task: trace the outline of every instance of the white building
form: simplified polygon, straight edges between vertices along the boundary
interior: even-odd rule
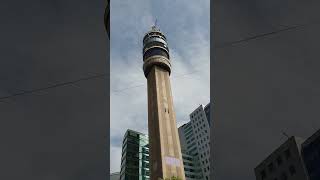
[[[182,151],[183,151],[193,158],[192,160],[194,165],[193,169],[189,166],[187,170],[185,165],[185,170],[186,178],[191,180],[192,179],[199,179],[210,180],[210,118],[209,113],[210,106],[209,104],[205,106],[201,105],[193,111],[190,115],[190,121],[179,128],[179,134],[181,146]]]

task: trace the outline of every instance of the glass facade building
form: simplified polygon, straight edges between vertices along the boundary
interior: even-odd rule
[[[320,130],[319,130],[315,133],[305,141],[302,145],[302,155],[304,162],[305,166],[309,176],[309,180],[320,180]]]
[[[120,180],[150,180],[149,163],[149,157],[148,136],[142,133],[135,131],[131,130],[127,130],[124,137],[123,141],[122,150],[121,169],[120,176]],[[182,154],[186,180],[201,180],[203,179],[201,171],[200,163],[198,157],[196,153],[191,154],[183,149]]]
[[[123,139],[122,152],[121,165],[120,180],[149,180],[150,176],[149,167],[149,156],[148,137],[147,135],[131,130],[127,130]]]
[[[110,180],[120,180],[120,173],[119,172],[115,172],[115,173],[110,174]]]

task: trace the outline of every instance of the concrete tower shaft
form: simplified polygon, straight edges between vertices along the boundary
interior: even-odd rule
[[[170,80],[171,66],[168,48],[166,38],[162,32],[161,32],[154,27],[145,36],[143,40],[143,58],[144,62],[143,66],[144,74],[147,79],[148,103],[148,123],[150,156],[149,160],[150,166],[150,180],[156,180],[170,178],[173,176],[177,176],[183,180],[185,180],[185,176],[178,131],[176,124],[176,117],[173,105],[173,101]]]

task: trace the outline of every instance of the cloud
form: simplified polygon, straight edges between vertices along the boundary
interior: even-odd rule
[[[115,147],[111,146],[110,149],[110,172],[119,172],[119,171],[121,164],[121,159],[119,159],[119,157],[121,158],[121,151],[122,153],[121,149],[123,148],[119,147]]]
[[[205,104],[209,102],[210,79],[209,75],[210,71],[209,67],[210,63],[209,20],[209,0],[199,2],[190,1],[188,2],[181,0],[177,1],[149,1],[143,0],[132,2],[128,0],[124,1],[112,1],[111,6],[111,70],[110,68],[111,76],[111,104],[111,121],[110,125],[111,135],[111,163],[110,161],[111,168],[110,172],[120,171],[121,149],[123,135],[127,129],[131,129],[146,133],[148,129],[147,124],[147,91],[146,81],[142,69],[142,39],[146,31],[148,31],[156,18],[161,30],[166,34],[169,45],[173,71],[171,77],[172,91],[178,126],[189,121],[189,114],[200,104]]]

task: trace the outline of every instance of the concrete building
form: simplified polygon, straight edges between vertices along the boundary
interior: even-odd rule
[[[188,154],[193,158],[193,162],[195,165],[192,171],[197,173],[192,173],[193,176],[188,177],[190,175],[186,171],[186,178],[193,179],[199,179],[210,180],[210,118],[210,103],[205,106],[201,105],[194,110],[190,115],[190,122],[187,123],[178,128],[181,145],[182,150]]]
[[[201,172],[201,169],[199,161],[197,156],[195,156],[183,150],[182,149],[182,154],[184,166],[186,180],[203,180],[203,176]]]
[[[205,112],[207,120],[208,120],[209,126],[211,126],[210,115],[210,103],[208,103],[204,108],[204,112]]]
[[[124,136],[122,147],[121,169],[120,174],[120,180],[146,180],[150,179],[149,164],[149,156],[148,137],[147,135],[131,130],[127,130]]]
[[[111,173],[110,176],[110,180],[120,180],[120,173],[118,172],[114,172],[116,173]]]
[[[190,120],[195,140],[194,142],[196,145],[198,155],[201,166],[202,172],[205,180],[209,180],[210,178],[210,119],[207,119],[207,117],[211,113],[206,113],[205,108],[202,104],[199,107],[190,114]],[[205,107],[207,107],[207,110],[210,106],[209,104]]]
[[[320,130],[318,130],[318,131],[308,138],[302,145],[302,155],[305,166],[308,173],[309,177],[310,180],[320,180]]]
[[[303,140],[294,136],[289,138],[289,139],[273,152],[255,168],[255,172],[256,180],[308,180],[308,176],[306,171],[304,165],[303,161],[301,157],[301,145]]]
[[[151,31],[147,32],[143,39],[143,66],[144,74],[147,79],[148,107],[148,124],[150,153],[150,176],[152,180],[164,179],[176,176],[184,180],[185,176],[183,164],[180,144],[178,132],[176,124],[176,117],[174,109],[170,81],[171,65],[168,46],[166,37],[160,30],[153,26]]]
[[[202,171],[202,167],[200,162],[199,159],[199,154],[197,150],[195,137],[194,136],[192,128],[191,122],[190,122],[183,125],[178,129],[183,157],[184,164],[185,174],[187,180],[203,180],[204,178]]]

